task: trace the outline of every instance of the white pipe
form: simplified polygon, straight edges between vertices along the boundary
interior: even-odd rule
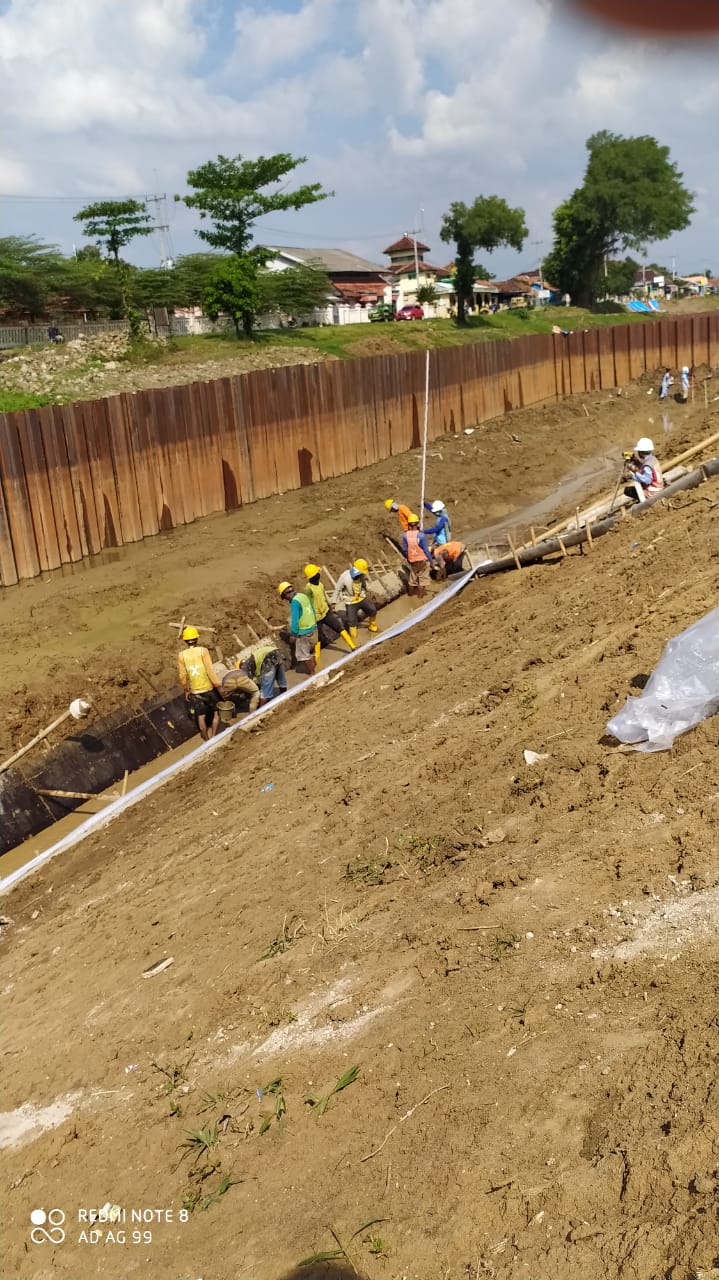
[[[429,384],[430,352],[427,348],[426,355],[425,378],[424,413],[423,432],[423,447],[421,481],[420,520],[420,529],[423,529],[424,519],[424,506],[425,496],[426,474],[427,447],[428,441],[428,418]]]
[[[38,854],[26,864],[10,873],[0,881],[0,896],[60,854],[67,851],[126,811],[163,785],[229,740],[230,736],[264,714],[269,708],[264,707],[244,717],[240,722],[213,739],[201,743],[185,757],[174,762],[152,778],[146,780],[124,796],[120,796],[105,809],[90,817],[77,828],[48,849]],[[473,568],[406,618],[401,620],[388,630],[375,636],[355,651],[342,656],[313,676],[272,700],[273,709],[302,692],[332,671],[356,659],[372,648],[400,635],[429,616],[464,588],[477,571]]]

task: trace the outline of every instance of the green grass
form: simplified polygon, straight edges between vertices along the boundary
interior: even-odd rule
[[[0,390],[0,412],[12,412],[42,407],[54,402],[54,397],[47,395],[36,395],[20,391]]]

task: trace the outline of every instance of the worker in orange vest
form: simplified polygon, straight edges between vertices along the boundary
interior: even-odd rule
[[[434,563],[433,567],[436,571],[435,576],[444,582],[448,575],[463,572],[465,568],[465,546],[459,541],[450,541],[442,545],[436,545],[431,549]]]
[[[419,516],[410,511],[408,519],[408,527],[402,538],[402,545],[403,553],[409,564],[409,577],[407,594],[421,598],[425,595],[426,587],[426,582],[432,562],[432,556],[426,536],[419,528],[420,523]]]
[[[178,674],[188,705],[190,716],[196,718],[197,726],[203,741],[215,737],[219,723],[219,713],[217,709],[218,691],[220,686],[207,648],[198,644],[200,632],[193,626],[186,626],[182,632],[181,638],[187,647],[178,654]]]
[[[390,498],[385,501],[384,505],[387,511],[396,513],[398,517],[403,533],[407,531],[411,514],[411,509],[407,506],[403,504],[399,504],[396,500]]]

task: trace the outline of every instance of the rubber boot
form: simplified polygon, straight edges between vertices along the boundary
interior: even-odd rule
[[[372,617],[368,621],[368,631],[371,633],[378,633],[378,626],[376,618]]]
[[[343,630],[340,634],[342,639],[344,640],[350,651],[356,651],[357,646],[347,630]]]
[[[356,641],[358,632],[357,626],[351,626],[347,629],[349,630],[349,634],[352,640]]]
[[[315,670],[320,670],[321,652],[321,645],[319,641],[314,645],[314,652]]]

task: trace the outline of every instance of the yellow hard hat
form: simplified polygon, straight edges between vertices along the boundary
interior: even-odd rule
[[[367,561],[363,558],[359,558],[353,562],[353,567],[358,570],[358,572],[364,575],[368,573],[369,569]]]
[[[314,564],[310,563],[304,567],[304,574],[308,580],[321,573],[321,567]]]
[[[193,626],[185,626],[180,637],[183,641],[194,640],[199,640],[199,631]]]
[[[292,583],[284,581],[278,585],[277,590],[279,595],[283,596],[288,589],[292,589]]]
[[[407,518],[409,524],[419,524],[420,520],[418,515],[414,513],[410,513]]]
[[[389,512],[395,504],[395,499],[390,498],[384,501],[384,506]]]

